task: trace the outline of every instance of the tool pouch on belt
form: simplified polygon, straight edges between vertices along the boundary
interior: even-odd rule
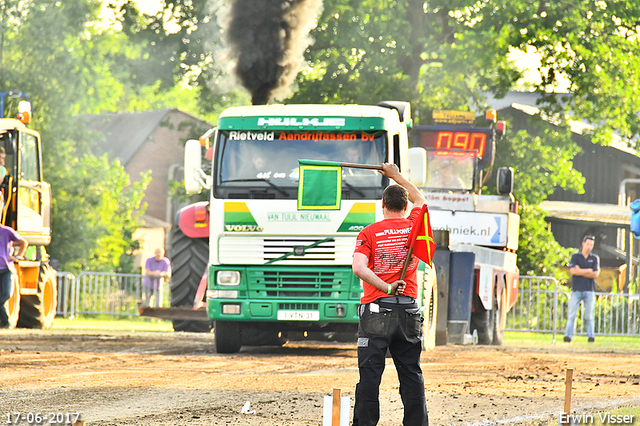
[[[421,312],[424,308],[409,308],[405,310],[406,328],[406,332],[407,336],[412,337],[420,336],[423,319]]]

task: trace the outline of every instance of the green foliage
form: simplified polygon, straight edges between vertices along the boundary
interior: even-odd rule
[[[151,178],[145,174],[140,181],[131,184],[129,177],[118,161],[110,163],[105,155],[99,157],[87,154],[79,158],[74,155],[71,143],[60,143],[47,164],[46,175],[52,186],[52,207],[54,214],[52,220],[52,244],[49,249],[51,257],[60,261],[63,270],[75,273],[85,270],[94,271],[115,271],[132,272],[133,264],[130,258],[132,250],[137,247],[137,242],[133,241],[133,232],[138,226],[138,220],[143,210],[141,204],[143,193]]]
[[[515,134],[508,134],[497,142],[494,170],[500,167],[513,167],[515,172],[514,195],[519,204],[520,228],[518,255],[518,266],[522,274],[545,276],[560,276],[558,266],[567,264],[573,250],[561,247],[555,240],[545,219],[545,212],[538,207],[557,187],[583,193],[584,178],[573,166],[572,160],[581,150],[571,139],[570,130],[559,127],[551,127],[538,116],[528,116],[524,113],[514,114],[500,117],[509,123],[519,121],[531,130],[531,134],[526,131],[520,131]],[[494,190],[493,185],[488,185],[483,190],[489,193]]]
[[[297,77],[298,90],[286,102],[369,104],[388,99],[411,101],[417,124],[435,109],[485,110],[485,93],[500,96],[523,82],[508,54],[515,50],[536,52],[541,60],[541,81],[525,83],[541,95],[540,107],[546,118],[562,124],[567,116],[599,124],[593,133],[597,141],[607,143],[613,130],[628,140],[639,140],[640,84],[640,46],[637,42],[637,22],[640,15],[640,3],[627,1],[609,2],[551,2],[450,0],[381,0],[324,0],[322,13],[311,35],[316,42],[305,51],[306,66]],[[75,114],[177,107],[192,113],[204,114],[211,122],[226,105],[247,103],[247,96],[226,83],[225,66],[214,53],[220,46],[220,31],[215,9],[205,0],[164,0],[161,11],[152,16],[140,14],[132,0],[113,7],[117,23],[107,30],[98,25],[97,16],[101,2],[94,0],[0,0],[0,90],[26,90],[35,104],[35,128],[43,134],[47,173],[57,180],[55,168],[66,163],[106,170],[100,158],[91,157],[91,138],[72,120]],[[572,159],[578,152],[569,132],[560,127],[510,135],[498,145],[496,164],[516,168],[515,195],[521,206],[520,270],[547,274],[565,256],[547,230],[543,213],[536,208],[556,187],[581,192],[583,179],[573,168]],[[71,203],[68,210],[89,214],[74,197],[80,197],[80,188],[66,189],[67,179],[59,179],[53,189],[69,196],[56,201],[53,220],[59,225],[67,220],[65,202]],[[566,83],[573,96],[557,96],[546,93]]]
[[[517,252],[517,263],[520,270],[521,274],[541,276],[559,276],[558,266],[564,265],[568,264],[571,254],[576,250],[569,248],[564,248],[556,242],[545,220],[545,212],[536,206],[525,205],[521,205],[519,209],[520,219],[520,225],[519,246]]]
[[[99,270],[131,269],[130,253],[137,243],[132,240],[132,234],[137,225],[137,218],[145,210],[140,201],[149,179],[144,177],[132,186],[122,166],[117,162],[109,163],[106,157],[98,157],[91,153],[91,137],[74,116],[77,114],[116,110],[123,96],[125,85],[118,79],[112,59],[119,46],[126,48],[118,38],[108,33],[100,34],[96,27],[100,2],[91,0],[70,0],[63,2],[51,0],[34,0],[29,2],[0,0],[0,90],[18,90],[27,93],[33,104],[34,120],[32,127],[42,134],[45,179],[52,184],[52,243],[48,249],[51,256],[60,262],[61,269],[73,272],[90,269]]]

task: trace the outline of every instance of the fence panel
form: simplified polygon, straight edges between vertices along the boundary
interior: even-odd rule
[[[143,275],[137,274],[106,273],[92,272],[83,272],[75,279],[75,314],[84,314],[128,315],[133,316],[139,314],[140,293]]]
[[[521,276],[519,284],[519,294],[517,302],[508,315],[506,329],[512,331],[545,332],[554,334],[554,341],[556,332],[564,332],[568,308],[570,293],[566,287],[561,287],[554,277],[539,277]],[[617,335],[634,336],[640,334],[640,306],[639,295],[635,294],[609,293],[596,292],[595,325],[595,334],[600,335]],[[586,323],[584,319],[584,307],[581,303],[576,320],[576,334],[586,334]]]
[[[75,282],[75,276],[68,272],[58,271],[56,272],[57,290],[57,305],[56,314],[59,316],[68,317],[74,314],[75,311],[74,306],[75,296],[74,298]]]

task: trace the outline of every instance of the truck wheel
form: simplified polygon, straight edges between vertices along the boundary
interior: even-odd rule
[[[433,350],[436,345],[436,333],[438,300],[437,281],[435,271],[433,268],[428,274],[425,283],[425,287],[423,291],[423,305],[425,308],[423,312],[423,321],[422,325],[423,341],[423,350]]]
[[[472,313],[471,320],[471,331],[476,330],[478,337],[478,343],[484,345],[490,345],[493,340],[493,328],[494,326],[492,322],[493,315],[492,314],[493,310],[484,310],[480,312],[476,312]]]
[[[240,324],[236,322],[220,321],[216,321],[214,327],[214,340],[217,353],[237,353],[240,349],[242,345],[242,334]]]
[[[475,299],[473,304],[477,311],[472,313],[471,318],[471,333],[475,330],[477,331],[478,339],[478,343],[484,345],[488,345],[492,344],[494,335],[496,305],[494,300],[494,309],[490,310],[485,310],[477,294],[474,297]],[[495,290],[494,292],[494,298],[495,300]]]
[[[251,346],[283,346],[287,341],[283,334],[276,329],[274,330],[265,330],[259,329],[242,327],[242,343]]]
[[[194,239],[187,237],[176,224],[172,229],[171,250],[171,258],[172,276],[170,284],[171,294],[171,307],[187,306],[193,307],[195,296],[201,279],[207,267],[208,259],[208,243],[206,239]],[[201,332],[210,332],[212,323],[208,321],[177,320],[172,320],[174,331]]]
[[[503,345],[504,333],[506,326],[506,311],[505,307],[507,306],[507,291],[504,286],[500,297],[501,303],[498,308],[497,302],[497,298],[494,293],[494,307],[495,305],[494,313],[495,311],[494,322],[495,324],[492,344],[500,346]]]
[[[42,264],[40,268],[37,294],[26,295],[22,295],[20,301],[20,311],[17,326],[22,328],[45,329],[51,328],[56,314],[57,302],[57,288],[55,275],[55,271],[47,264]]]
[[[501,345],[504,331],[504,325],[500,331],[499,328],[501,322],[502,312],[497,303],[497,289],[494,289],[493,294],[493,309],[489,310],[482,308],[477,312],[472,313],[471,322],[471,331],[477,330],[479,344],[488,345]],[[482,305],[478,298],[477,302],[481,307]]]
[[[20,292],[20,287],[17,279],[14,279],[12,284],[13,288],[12,294],[9,300],[5,304],[5,308],[8,315],[9,327],[11,328],[15,328],[18,322],[20,311],[20,301],[21,297]]]

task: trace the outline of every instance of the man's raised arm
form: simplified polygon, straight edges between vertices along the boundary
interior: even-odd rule
[[[413,205],[413,207],[421,207],[426,201],[421,191],[412,183],[403,176],[396,165],[392,163],[383,163],[382,166],[383,170],[380,172],[385,176],[394,180],[398,184],[403,187],[408,191],[408,199]]]

